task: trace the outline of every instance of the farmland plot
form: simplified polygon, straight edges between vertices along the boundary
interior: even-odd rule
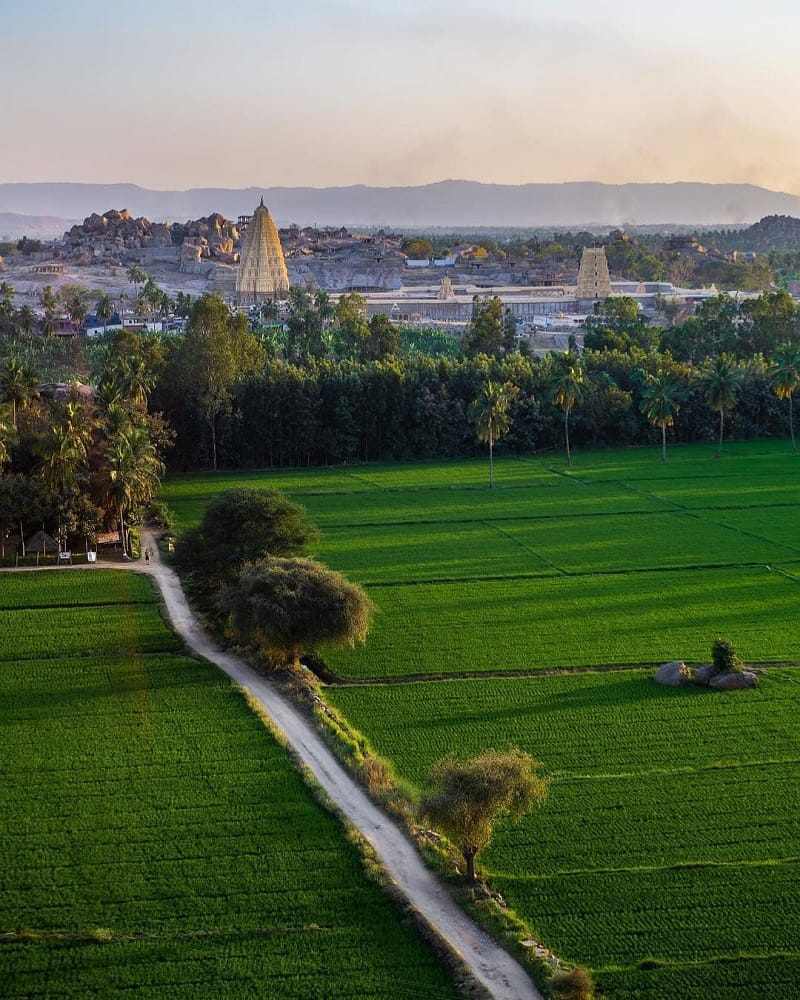
[[[795,917],[799,908],[800,671],[776,664],[800,664],[800,534],[796,514],[800,497],[800,467],[784,441],[728,445],[720,462],[711,443],[670,449],[668,463],[660,463],[657,449],[577,453],[570,471],[560,455],[498,460],[496,490],[486,489],[486,462],[357,467],[347,470],[244,474],[246,482],[288,489],[324,531],[318,555],[366,586],[378,609],[366,646],[324,654],[330,668],[359,685],[329,687],[326,695],[412,783],[418,783],[432,761],[450,752],[465,756],[517,744],[542,761],[552,783],[549,803],[519,826],[501,830],[483,860],[495,884],[550,948],[591,967],[609,999],[760,1000],[793,995],[800,977],[800,944]],[[733,696],[657,688],[640,667],[675,658],[704,663],[714,637],[729,637],[745,659],[772,665],[758,690]],[[175,484],[177,503],[193,504],[191,479]],[[198,477],[197,494],[214,495],[215,477]]]
[[[3,637],[11,630],[20,648],[47,658],[0,661],[0,991],[4,998],[65,997],[336,997],[457,996],[437,959],[398,910],[364,874],[359,854],[335,819],[322,809],[291,767],[286,752],[277,745],[227,678],[205,663],[171,652],[178,643],[161,621],[151,591],[150,603],[108,604],[99,609],[112,616],[97,622],[98,604],[109,600],[116,581],[123,589],[133,574],[55,572],[37,596],[51,603],[49,619],[39,610],[5,612]],[[20,597],[29,584],[4,574],[2,592]],[[71,607],[73,583],[80,586],[84,607]],[[130,591],[139,601],[146,595],[140,581]]]
[[[566,957],[591,965],[607,995],[652,997],[779,996],[779,991],[759,993],[767,978],[763,961],[749,968],[740,955],[775,956],[779,983],[800,969],[800,941],[795,918],[800,901],[800,833],[796,821],[800,800],[800,762],[797,719],[800,708],[800,669],[771,670],[760,688],[736,700],[697,689],[659,689],[643,671],[330,688],[327,696],[409,780],[418,783],[431,762],[448,752],[467,757],[489,747],[519,746],[541,761],[552,782],[548,803],[517,826],[501,828],[483,859],[495,886],[549,945]],[[739,992],[715,992],[718,970],[735,965]],[[675,994],[658,993],[672,983]],[[649,959],[654,968],[638,968]]]

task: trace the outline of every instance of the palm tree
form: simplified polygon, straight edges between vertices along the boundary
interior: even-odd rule
[[[55,331],[57,327],[57,320],[58,304],[56,296],[51,286],[46,284],[40,292],[39,299],[44,312],[43,332],[47,336],[51,336]]]
[[[7,281],[0,282],[0,312],[6,315],[10,315],[12,308],[12,301],[15,295],[15,288]]]
[[[770,371],[774,391],[779,399],[788,399],[789,407],[789,425],[793,453],[797,452],[793,419],[793,397],[794,393],[800,385],[800,345],[787,343],[780,346],[777,350]]]
[[[16,356],[8,356],[0,367],[0,401],[11,404],[12,412],[12,423],[15,430],[17,426],[17,408],[23,408],[33,399],[38,397],[38,380],[35,372]]]
[[[10,458],[10,447],[15,438],[15,431],[14,426],[6,413],[0,410],[0,471]]]
[[[52,492],[63,498],[72,493],[77,491],[79,474],[86,461],[86,446],[82,439],[74,434],[74,429],[67,423],[53,425],[39,446],[40,457],[39,474]]]
[[[475,424],[477,438],[480,442],[488,444],[489,454],[489,483],[491,489],[494,485],[493,468],[493,448],[495,441],[507,432],[510,426],[509,406],[518,393],[518,388],[510,383],[502,384],[488,381],[484,386],[478,399],[471,404],[469,413],[471,421]]]
[[[78,285],[65,285],[60,289],[60,293],[66,314],[67,314],[78,331],[85,318],[87,311],[86,299],[87,291]]]
[[[733,408],[736,404],[740,378],[740,373],[735,359],[731,354],[724,353],[707,362],[701,370],[700,377],[701,383],[705,391],[706,400],[711,409],[718,411],[720,415],[718,448],[716,458],[721,457],[724,434],[724,412]]]
[[[160,293],[158,307],[162,319],[167,319],[174,308],[174,303],[166,290],[160,290]]]
[[[131,264],[127,270],[128,281],[138,287],[139,284],[144,284],[148,281],[148,276],[146,272],[136,264]]]
[[[654,375],[649,375],[645,386],[642,391],[641,410],[652,425],[660,428],[662,440],[662,461],[666,461],[666,427],[674,425],[674,418],[680,408],[681,392],[678,384],[665,370],[660,370]]]
[[[114,313],[114,303],[111,297],[108,293],[102,292],[99,295],[95,304],[95,313],[99,321],[103,323],[103,330],[105,335],[108,321]]]
[[[21,333],[27,336],[31,336],[34,332],[36,328],[36,316],[30,306],[26,304],[19,309],[16,316],[16,326]]]
[[[152,278],[148,278],[139,298],[146,301],[148,315],[154,317],[163,307],[163,295],[162,291]]]
[[[122,290],[119,295],[119,308],[120,322],[123,329],[125,325],[124,320],[124,304],[128,298],[127,294]]]
[[[565,354],[558,360],[550,384],[551,391],[554,402],[564,411],[564,424],[565,444],[568,466],[572,467],[569,434],[569,415],[576,403],[580,401],[586,386],[586,376],[582,360],[578,355],[570,351]]]
[[[158,489],[164,468],[145,428],[129,425],[111,440],[106,451],[103,491],[107,502],[118,519],[124,556],[130,554],[126,528],[133,510],[152,499]]]
[[[113,383],[120,393],[142,409],[146,409],[148,397],[156,382],[156,377],[148,365],[146,359],[140,356],[134,356],[126,359],[124,364],[118,366],[118,370],[114,374]]]

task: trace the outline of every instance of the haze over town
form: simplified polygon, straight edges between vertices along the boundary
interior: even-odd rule
[[[413,185],[454,177],[501,183],[576,181],[675,181],[746,182],[800,194],[800,83],[795,66],[800,10],[784,0],[766,0],[758,5],[676,0],[670,4],[621,0],[612,6],[579,0],[566,7],[555,0],[498,0],[489,7],[474,0],[410,0],[399,6],[352,0],[189,2],[114,4],[93,0],[37,0],[26,5],[0,0],[0,58],[7,80],[14,81],[0,108],[0,122],[9,153],[0,164],[0,181],[132,182],[154,188],[326,185]]]

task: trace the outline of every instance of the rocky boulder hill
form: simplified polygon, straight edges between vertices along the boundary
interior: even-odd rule
[[[234,263],[234,244],[240,239],[236,225],[217,213],[181,224],[154,223],[145,217],[134,218],[127,209],[111,209],[100,215],[93,213],[84,219],[82,225],[75,225],[64,234],[67,256],[79,264],[110,260],[118,261],[123,259],[127,251],[178,246],[185,242],[200,248],[198,253],[192,252],[192,257],[213,257],[227,263]]]
[[[764,218],[747,229],[744,234],[745,240],[750,244],[750,248],[756,250],[795,250],[800,248],[800,219],[786,215],[772,215]]]

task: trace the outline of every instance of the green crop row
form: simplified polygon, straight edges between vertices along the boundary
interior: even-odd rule
[[[516,911],[528,915],[545,941],[557,941],[562,955],[598,966],[633,965],[648,957],[663,960],[695,961],[733,954],[797,953],[796,905],[800,895],[800,863],[752,867],[709,869],[694,868],[614,873],[589,873],[554,878],[545,883],[505,875],[493,881]]]
[[[33,572],[5,573],[0,578],[0,609],[59,607],[71,607],[81,605],[127,604],[134,603],[154,603],[156,599],[148,580],[136,573],[95,569],[77,572],[61,569]]]
[[[672,511],[604,517],[600,525],[595,518],[576,516],[453,524],[370,525],[326,529],[319,555],[324,561],[362,583],[452,580],[478,578],[653,570],[663,568],[777,563],[800,559],[800,539],[793,526],[794,509],[778,508],[766,526],[756,530],[778,537],[777,543],[758,536],[735,518],[716,518],[726,523],[715,523],[707,517]]]
[[[800,653],[795,631],[800,605],[800,585],[780,573],[757,567],[713,570],[478,581],[383,587],[370,591],[378,610],[366,646],[325,654],[330,666],[341,676],[358,678],[538,670],[547,668],[654,663],[679,658],[698,663],[709,660],[711,640],[721,634],[731,639],[743,657],[756,662],[795,661]]]
[[[158,606],[154,604],[115,604],[117,605],[0,610],[0,660],[20,660],[50,656],[57,658],[53,667],[56,677],[60,658],[100,654],[111,656],[177,650],[182,646],[181,640],[165,629]]]
[[[766,956],[726,957],[696,964],[662,964],[654,961],[647,964],[646,968],[635,967],[618,970],[604,970],[595,975],[603,997],[623,997],[627,1000],[663,1000],[668,997],[697,997],[703,1000],[731,1000],[735,998],[756,998],[760,1000],[784,1000],[795,995],[800,976],[800,955],[793,953],[788,954],[770,953]]]
[[[475,755],[483,749],[517,743],[542,761],[548,774],[558,777],[671,774],[739,763],[798,760],[797,720],[800,716],[800,670],[772,667],[757,689],[731,698],[698,688],[666,688],[653,683],[650,671],[635,670],[511,678],[477,678],[420,683],[375,684],[327,688],[325,697],[369,737],[379,753],[398,762],[404,774],[419,783],[430,764],[450,750],[464,756]]]

